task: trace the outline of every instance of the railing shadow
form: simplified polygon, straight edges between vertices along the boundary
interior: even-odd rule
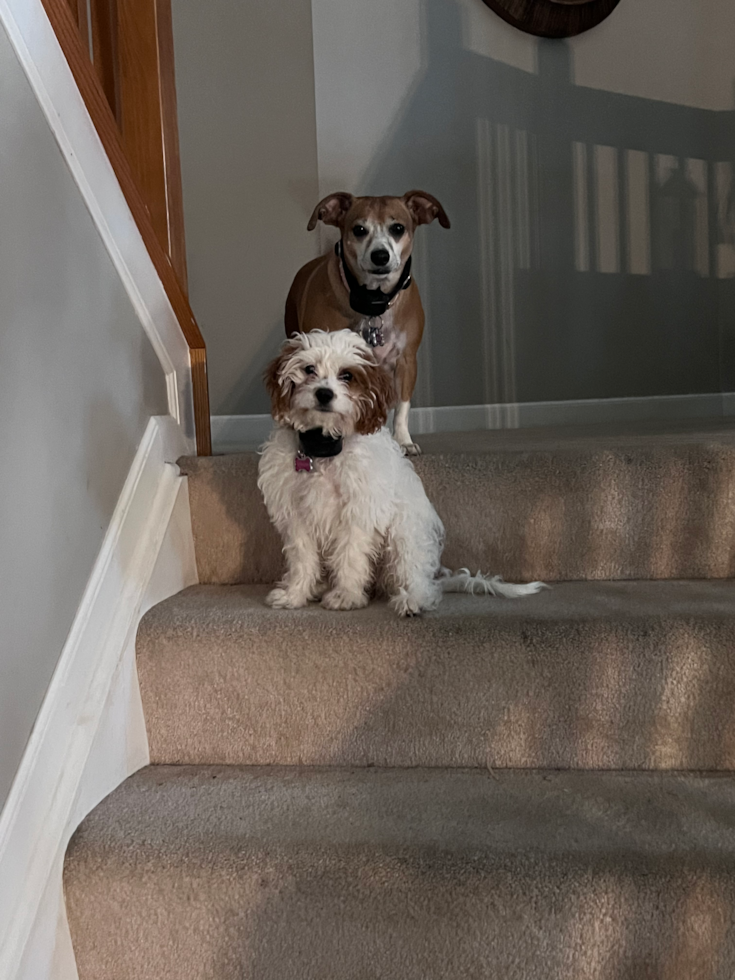
[[[473,404],[655,395],[719,391],[722,371],[720,311],[724,281],[735,274],[732,203],[735,113],[704,110],[574,86],[571,76],[570,50],[563,42],[540,41],[538,74],[529,73],[467,50],[462,43],[459,5],[445,0],[423,0],[423,73],[368,170],[363,193],[399,192],[402,187],[425,186],[441,199],[453,221],[451,237],[431,227],[423,230],[421,288],[429,313],[430,355],[424,387],[435,405]]]

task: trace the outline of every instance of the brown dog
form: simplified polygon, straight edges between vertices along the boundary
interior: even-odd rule
[[[417,374],[417,354],[424,328],[424,314],[418,289],[410,274],[413,237],[418,225],[431,223],[436,217],[445,229],[451,225],[442,205],[433,196],[422,191],[410,191],[402,197],[355,197],[347,193],[330,194],[316,206],[307,227],[312,231],[319,220],[340,229],[341,239],[334,251],[309,262],[297,273],[288,295],[285,314],[286,335],[318,329],[332,331],[348,328],[360,333],[374,348],[378,359],[392,370],[395,376],[395,402],[394,437],[409,456],[421,452],[408,433],[408,414]]]

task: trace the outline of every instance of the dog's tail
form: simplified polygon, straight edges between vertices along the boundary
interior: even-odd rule
[[[544,583],[538,581],[525,584],[506,583],[500,576],[490,576],[484,575],[479,571],[473,576],[466,567],[455,572],[442,566],[438,579],[442,592],[464,592],[480,595],[489,595],[508,598],[515,598],[536,593],[550,587]]]

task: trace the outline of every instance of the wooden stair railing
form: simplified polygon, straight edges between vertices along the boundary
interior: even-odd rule
[[[42,0],[43,4],[157,272],[174,311],[190,350],[197,451],[199,455],[211,455],[211,441],[206,347],[188,301],[182,195],[179,156],[170,0]]]

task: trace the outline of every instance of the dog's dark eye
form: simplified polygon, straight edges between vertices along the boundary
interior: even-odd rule
[[[399,223],[393,223],[389,229],[391,235],[398,239],[403,236],[406,227]]]
[[[367,229],[363,225],[358,224],[353,227],[353,234],[357,239],[365,237],[368,233]]]
[[[348,383],[353,379],[352,373],[348,371],[344,371],[339,374],[339,380],[343,382]]]
[[[304,373],[307,375],[315,375],[316,373],[316,368],[312,365],[308,365],[304,367]]]

